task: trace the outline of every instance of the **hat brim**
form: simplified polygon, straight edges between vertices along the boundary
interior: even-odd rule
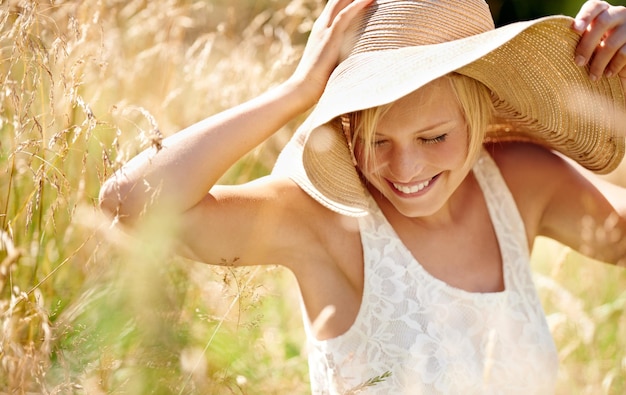
[[[624,155],[625,114],[626,105],[619,77],[603,78],[596,82],[590,81],[587,70],[574,64],[574,51],[581,36],[571,29],[573,18],[557,16],[512,24],[462,39],[438,44],[362,53],[349,57],[335,69],[319,102],[278,158],[274,173],[288,175],[313,197],[328,208],[346,215],[363,215],[367,204],[361,184],[339,126],[328,122],[340,115],[390,103],[451,72],[467,75],[486,85],[493,93],[497,112],[493,138],[504,140],[529,140],[559,151],[592,171],[605,174],[617,167]]]

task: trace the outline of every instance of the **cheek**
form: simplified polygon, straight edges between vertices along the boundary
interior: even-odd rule
[[[455,166],[455,167],[461,165],[465,162],[467,158],[468,152],[467,142],[459,139],[461,141],[456,141],[443,149],[442,156],[447,157],[449,162]]]
[[[353,147],[353,151],[355,158],[360,166],[362,165],[366,154],[363,145],[360,143],[355,143]]]
[[[440,146],[436,153],[436,158],[441,161],[442,160],[448,163],[450,167],[454,168],[463,166],[466,162],[469,151],[467,133],[459,133],[459,135],[454,138],[450,138],[446,143]]]
[[[354,146],[354,156],[356,160],[357,164],[359,170],[364,173],[368,171],[368,166],[371,165],[372,160],[371,157],[368,161],[368,155],[372,154],[365,149],[364,145],[360,143],[356,143]]]
[[[378,149],[372,149],[368,150],[361,144],[356,144],[354,148],[354,153],[357,163],[359,171],[364,175],[370,177],[376,174],[384,164],[384,156],[385,158],[384,150]]]

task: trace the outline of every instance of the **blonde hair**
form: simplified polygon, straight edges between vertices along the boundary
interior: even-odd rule
[[[477,158],[485,137],[487,127],[492,119],[494,111],[489,89],[481,83],[469,77],[460,74],[452,73],[441,78],[450,82],[467,125],[468,139],[467,156],[464,166],[471,166]],[[348,115],[344,122],[348,120],[349,132],[345,135],[349,140],[350,148],[354,147],[358,139],[367,143],[363,145],[363,156],[366,165],[373,162],[374,156],[373,144],[378,123],[389,110],[393,103],[380,106],[352,113]]]

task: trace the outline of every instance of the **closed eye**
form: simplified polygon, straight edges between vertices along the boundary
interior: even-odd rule
[[[382,140],[377,140],[373,141],[373,146],[377,147],[380,146],[384,145],[389,140],[384,140],[384,139]]]
[[[445,141],[447,137],[447,133],[445,133],[438,136],[431,138],[420,138],[421,141],[425,144],[433,144],[440,143]]]

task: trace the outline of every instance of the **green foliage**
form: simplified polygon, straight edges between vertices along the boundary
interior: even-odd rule
[[[495,23],[498,26],[521,20],[528,20],[550,15],[562,14],[574,17],[582,5],[583,1],[579,0],[553,0],[549,1],[541,0],[487,0],[494,16]],[[614,5],[626,5],[626,1],[620,0],[614,0],[609,2]]]

